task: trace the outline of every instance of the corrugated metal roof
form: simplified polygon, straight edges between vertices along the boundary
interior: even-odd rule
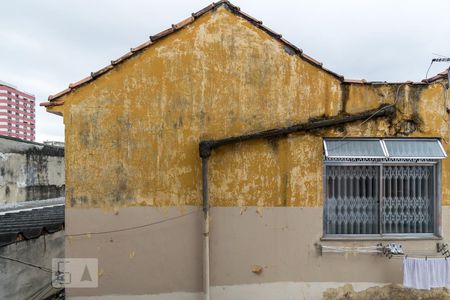
[[[61,230],[64,228],[65,216],[64,210],[65,206],[64,204],[52,204],[54,205],[39,207],[23,208],[0,212],[0,246],[2,246],[13,243],[19,240],[36,238],[46,233],[53,233]]]

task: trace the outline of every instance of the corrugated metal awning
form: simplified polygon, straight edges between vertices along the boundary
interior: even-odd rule
[[[413,159],[445,159],[447,155],[439,139],[434,138],[426,139],[397,138],[387,139],[382,139],[346,138],[344,139],[324,139],[324,143],[325,157],[330,158],[378,158]]]

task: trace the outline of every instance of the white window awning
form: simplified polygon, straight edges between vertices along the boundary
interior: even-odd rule
[[[347,138],[343,139],[331,138],[329,139],[324,139],[324,144],[325,156],[328,158],[388,158],[411,159],[445,159],[447,155],[439,139],[417,139],[403,138],[381,139]]]

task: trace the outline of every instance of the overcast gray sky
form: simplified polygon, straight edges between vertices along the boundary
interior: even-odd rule
[[[142,0],[80,0],[74,1],[52,0],[4,0],[0,12],[0,80],[6,81],[36,95],[38,103],[46,100],[48,96],[66,88],[69,83],[85,77],[91,72],[109,64],[110,60],[119,57],[133,47],[147,40],[149,35],[159,32],[212,2],[197,0],[146,1]],[[280,33],[311,56],[324,63],[326,67],[349,78],[390,81],[422,80],[434,53],[450,56],[450,1],[443,0],[427,1],[349,0],[331,1],[310,0],[304,1],[234,0],[233,3],[249,14],[263,21],[265,25]],[[41,107],[37,107],[37,141],[50,140],[65,140],[62,118],[48,113]],[[431,76],[447,68],[446,64],[437,64],[430,71]]]

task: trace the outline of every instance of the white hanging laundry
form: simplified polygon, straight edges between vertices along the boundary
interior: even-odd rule
[[[423,258],[411,258],[405,257],[403,261],[403,272],[404,270],[403,287],[428,290],[431,288],[437,288],[446,287],[449,283],[449,263],[443,258],[431,258],[427,259]]]
[[[403,279],[403,286],[408,288],[423,289],[429,290],[431,287],[430,277],[428,265],[426,259],[413,258],[409,258],[405,257],[403,261],[404,278]]]
[[[428,259],[429,270],[430,278],[430,284],[431,288],[437,288],[446,287],[449,283],[449,265],[446,259],[440,258],[438,259]]]

